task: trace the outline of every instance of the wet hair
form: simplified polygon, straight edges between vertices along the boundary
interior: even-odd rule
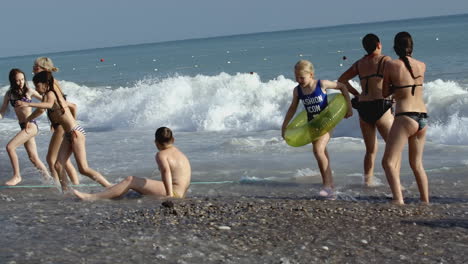
[[[14,68],[10,70],[9,75],[9,80],[10,84],[9,95],[14,97],[18,99],[22,98],[27,95],[26,94],[28,90],[26,76],[22,70],[15,68]],[[16,75],[19,73],[23,74],[25,83],[23,89],[16,84]]]
[[[296,63],[294,68],[296,73],[297,72],[314,73],[314,67],[312,63],[310,61],[306,60],[301,60]]]
[[[394,50],[395,52],[404,63],[406,68],[407,68],[413,78],[417,78],[414,75],[414,74],[408,59],[407,56],[411,56],[413,51],[413,41],[411,35],[407,32],[401,32],[397,33],[394,39]]]
[[[163,145],[171,144],[174,140],[172,131],[169,128],[165,127],[161,127],[157,129],[155,133],[155,141],[160,144]]]
[[[366,51],[369,54],[373,53],[376,49],[377,48],[377,44],[381,42],[380,41],[377,35],[370,33],[366,35],[365,36],[362,40],[362,43],[363,47]]]
[[[53,91],[57,99],[57,101],[59,105],[62,110],[62,114],[64,112],[64,108],[59,97],[58,96],[57,92],[54,88],[54,83],[55,81],[53,76],[51,72],[47,71],[42,71],[33,76],[33,81],[36,86],[39,83],[43,83],[48,85],[48,91]]]

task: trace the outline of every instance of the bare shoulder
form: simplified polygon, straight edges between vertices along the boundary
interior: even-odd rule
[[[382,61],[386,63],[392,61],[393,60],[390,56],[386,55],[385,54],[382,60],[384,60]]]
[[[337,82],[335,82],[328,80],[317,80],[319,81],[322,88],[323,89],[331,88],[335,88],[337,86]]]
[[[28,90],[26,94],[29,98],[30,97],[34,94],[35,94],[36,91],[34,89],[28,88]]]

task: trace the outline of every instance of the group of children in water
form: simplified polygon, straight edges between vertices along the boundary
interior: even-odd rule
[[[420,194],[420,200],[424,203],[429,203],[428,182],[423,166],[422,158],[426,132],[427,112],[423,99],[422,85],[424,80],[425,64],[411,57],[413,49],[413,40],[408,32],[400,32],[394,38],[394,49],[399,58],[395,60],[382,54],[382,45],[375,34],[367,34],[362,41],[367,54],[355,63],[339,77],[338,82],[315,79],[312,62],[301,60],[294,66],[295,76],[298,85],[294,88],[292,102],[285,116],[281,131],[283,138],[287,126],[294,115],[300,100],[304,103],[309,122],[327,106],[327,89],[338,89],[344,95],[348,107],[345,118],[352,116],[352,106],[358,110],[361,129],[366,148],[364,160],[364,176],[366,185],[372,184],[377,145],[376,131],[377,129],[386,143],[382,164],[393,195],[393,204],[404,204],[400,182],[401,155],[405,145],[408,141],[409,161],[416,178]],[[13,177],[4,185],[15,185],[22,181],[15,149],[23,143],[32,162],[40,170],[45,177],[60,183],[64,192],[71,192],[81,199],[87,200],[115,198],[124,194],[130,189],[149,195],[183,198],[190,184],[191,170],[190,163],[186,156],[173,145],[174,139],[171,129],[164,127],[157,129],[155,136],[156,147],[159,151],[156,155],[156,161],[162,176],[162,181],[158,181],[130,176],[118,184],[112,185],[99,173],[88,166],[85,147],[86,131],[76,122],[76,105],[68,101],[51,73],[58,70],[49,58],[41,57],[35,61],[33,68],[34,73],[33,82],[37,91],[28,88],[24,73],[18,69],[11,69],[9,77],[11,89],[5,94],[0,113],[1,119],[9,104],[14,108],[22,130],[7,144],[7,151],[13,167]],[[324,183],[318,195],[331,200],[336,199],[329,156],[326,147],[332,135],[331,130],[312,142],[313,151]],[[34,137],[39,132],[35,120],[46,110],[53,132],[47,155],[47,161],[52,177],[38,156]],[[68,177],[73,184],[79,184],[77,173],[69,159],[73,152],[80,173],[87,176],[106,187],[105,191],[92,194],[80,192],[69,187]],[[360,78],[362,92],[358,92],[348,81],[356,76]],[[31,97],[39,99],[41,103],[32,103]],[[349,93],[355,95],[352,101]],[[394,115],[389,110],[394,108]]]

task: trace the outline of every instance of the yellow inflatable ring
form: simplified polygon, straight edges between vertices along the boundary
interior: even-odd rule
[[[327,95],[329,105],[312,120],[309,123],[307,119],[307,114],[305,110],[298,114],[288,125],[285,132],[285,139],[287,144],[294,147],[299,147],[305,145],[314,141],[321,136],[330,131],[343,119],[347,111],[347,105],[344,96],[340,93],[336,93]]]

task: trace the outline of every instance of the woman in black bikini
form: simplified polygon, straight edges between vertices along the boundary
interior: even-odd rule
[[[30,159],[34,166],[40,170],[46,180],[50,178],[50,177],[46,167],[39,158],[36,145],[35,138],[38,132],[38,127],[35,120],[29,120],[33,123],[28,134],[25,130],[26,124],[26,119],[32,112],[32,107],[22,108],[16,107],[18,102],[22,101],[27,102],[31,102],[31,98],[34,97],[41,100],[42,96],[35,91],[27,87],[27,83],[24,72],[18,69],[12,69],[9,74],[10,88],[6,93],[4,97],[3,103],[0,109],[0,120],[3,116],[8,108],[8,102],[14,108],[21,130],[7,145],[6,149],[10,158],[13,169],[13,177],[5,183],[5,185],[12,186],[20,183],[22,179],[21,177],[18,157],[16,153],[16,148],[24,144],[26,150]]]
[[[355,96],[353,100],[353,107],[358,110],[360,119],[360,125],[366,149],[364,160],[364,182],[366,186],[371,186],[373,182],[374,168],[375,160],[378,148],[376,131],[378,130],[383,139],[386,140],[393,122],[393,117],[390,110],[393,103],[382,96],[383,70],[387,61],[391,60],[390,57],[381,54],[382,46],[378,37],[373,34],[367,34],[362,41],[363,46],[368,54],[356,62],[345,72],[340,77],[337,81],[346,85],[349,92]],[[348,81],[354,77],[359,76],[362,91],[360,94]]]
[[[35,103],[19,102],[18,105],[24,107],[33,107],[38,108],[25,120],[31,120],[41,115],[46,109],[50,109],[55,112],[60,113],[55,120],[51,120],[51,123],[59,123],[63,128],[65,132],[64,137],[58,155],[58,159],[54,167],[58,172],[63,192],[68,191],[68,183],[66,175],[63,167],[73,152],[80,173],[89,177],[106,188],[112,185],[98,172],[89,167],[86,156],[85,139],[86,134],[83,128],[78,125],[70,110],[60,90],[55,90],[54,79],[51,73],[47,71],[42,71],[34,76],[33,81],[36,87],[36,91],[43,95],[43,99],[41,103]],[[28,123],[26,131],[31,127]]]
[[[424,63],[411,57],[413,49],[413,41],[411,35],[406,32],[400,32],[395,36],[394,43],[394,49],[399,58],[388,62],[384,72],[383,91],[384,98],[392,94],[396,102],[395,111],[395,119],[389,134],[382,163],[393,195],[393,203],[398,204],[404,204],[400,181],[401,154],[406,143],[408,142],[409,161],[417,182],[420,195],[420,200],[424,203],[429,203],[429,192],[427,175],[424,169],[422,159],[427,127],[427,110],[423,98],[423,84],[426,67]]]

